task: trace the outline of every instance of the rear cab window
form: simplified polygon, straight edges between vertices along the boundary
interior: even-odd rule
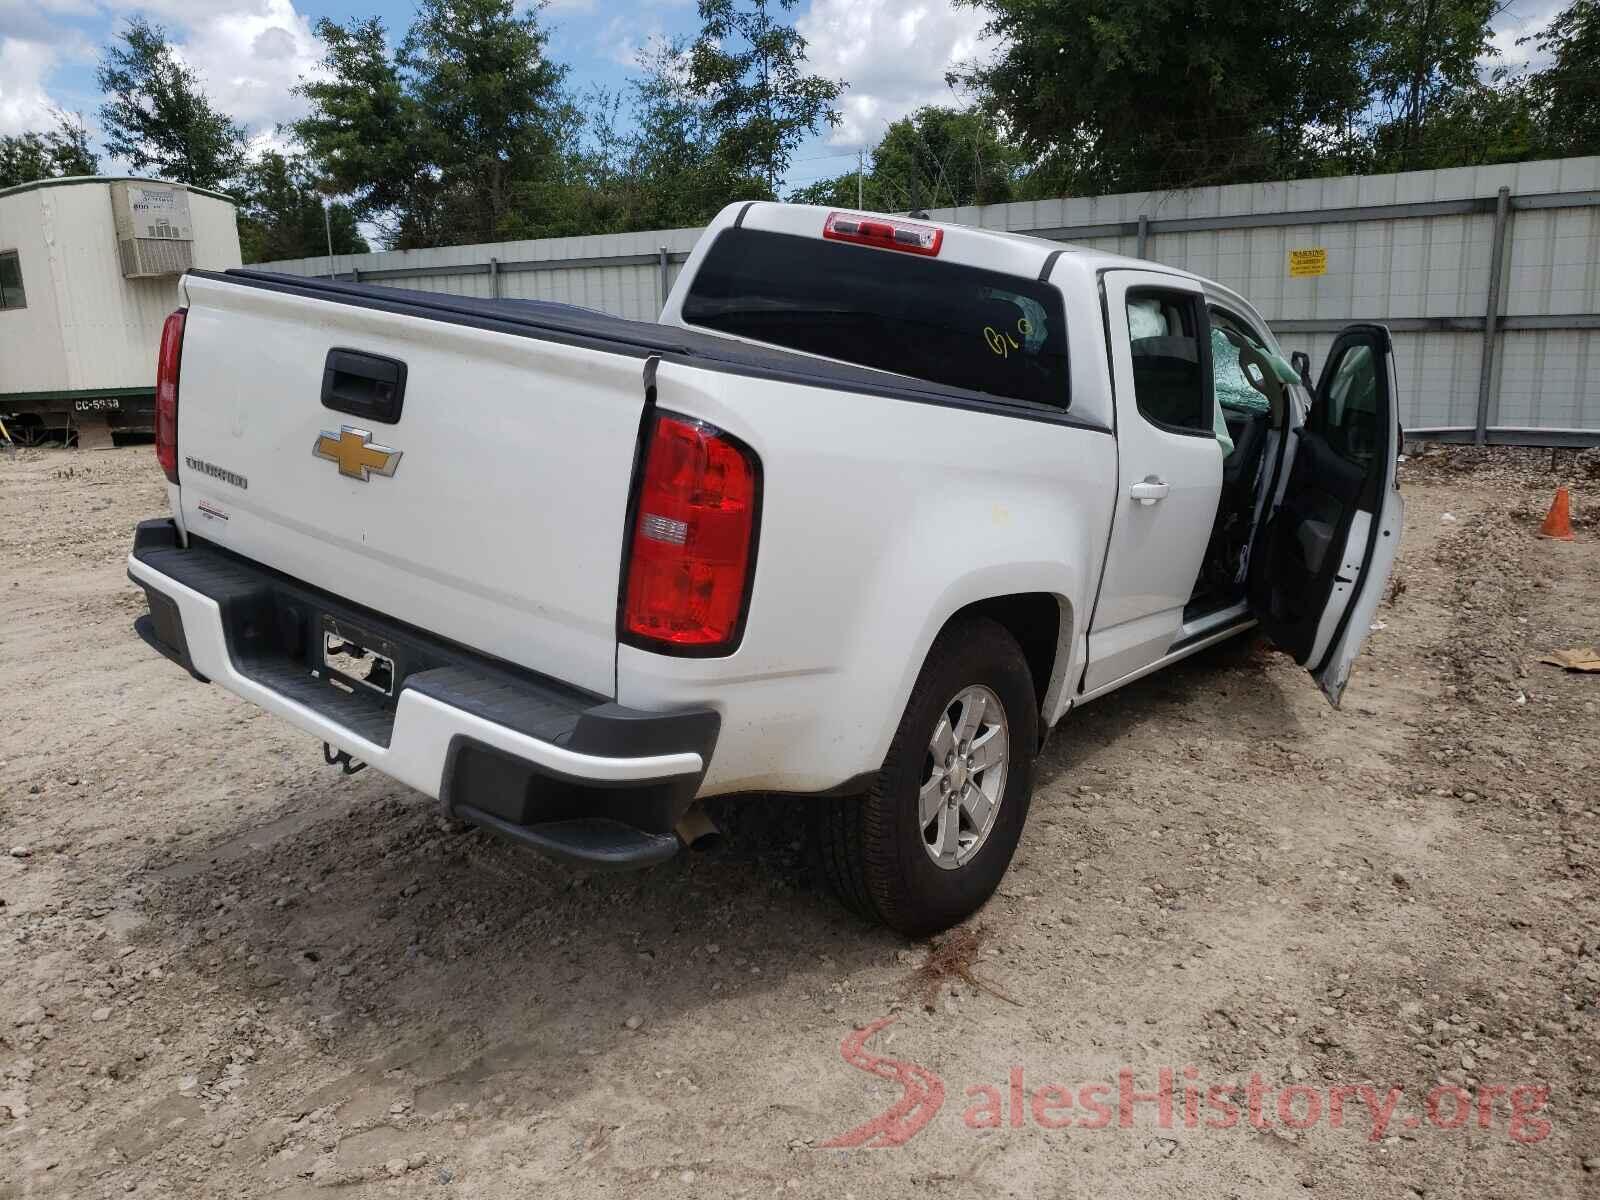
[[[922,256],[783,233],[735,227],[721,232],[701,263],[681,308],[684,323],[716,332],[1011,401],[1065,411],[1070,403],[1064,307],[1059,289],[1041,281]]]

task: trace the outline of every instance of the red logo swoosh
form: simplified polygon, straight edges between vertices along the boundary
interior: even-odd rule
[[[937,1075],[920,1065],[870,1053],[864,1047],[868,1040],[896,1019],[890,1015],[847,1035],[841,1043],[841,1056],[847,1064],[886,1080],[898,1082],[904,1090],[903,1096],[881,1114],[822,1144],[823,1148],[884,1148],[901,1146],[918,1133],[939,1112],[944,1100],[945,1090],[943,1082]]]

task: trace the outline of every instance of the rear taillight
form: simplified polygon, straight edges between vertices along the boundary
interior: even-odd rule
[[[701,421],[662,412],[654,418],[641,471],[623,597],[620,636],[632,644],[672,653],[706,655],[731,651],[741,634],[753,568],[760,488],[758,459],[745,445]]]
[[[856,243],[927,256],[938,256],[942,243],[942,229],[905,221],[833,211],[826,219],[823,232],[825,239]]]
[[[166,317],[161,336],[156,377],[155,420],[156,454],[167,479],[173,483],[178,483],[177,456],[177,418],[179,373],[186,314],[186,310],[180,308]]]

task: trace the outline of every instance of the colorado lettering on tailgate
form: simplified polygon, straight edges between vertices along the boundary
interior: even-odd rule
[[[244,476],[201,459],[186,455],[184,464],[191,470],[208,476],[242,489],[248,489],[248,479]]]

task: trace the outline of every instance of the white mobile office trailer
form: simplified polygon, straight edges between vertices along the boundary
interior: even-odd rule
[[[77,438],[82,445],[110,445],[112,431],[148,431],[152,426],[157,348],[163,321],[177,303],[177,280],[189,267],[223,269],[241,265],[234,201],[220,193],[163,181],[128,178],[80,177],[39,181],[0,191],[0,417],[15,440],[28,443],[47,436]]]

